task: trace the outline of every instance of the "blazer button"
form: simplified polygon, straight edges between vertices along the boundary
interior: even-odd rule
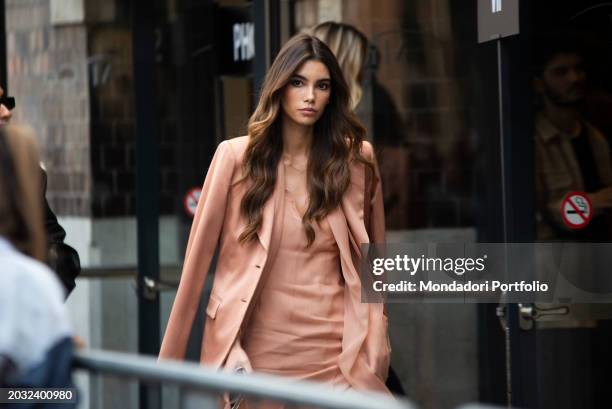
[[[242,297],[241,302],[242,302],[246,303],[247,301],[247,299],[243,298]]]
[[[256,268],[261,268],[260,265],[255,265]]]

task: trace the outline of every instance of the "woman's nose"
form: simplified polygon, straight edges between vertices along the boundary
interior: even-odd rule
[[[315,98],[314,89],[313,87],[307,87],[305,88],[304,101],[307,102],[313,102]]]

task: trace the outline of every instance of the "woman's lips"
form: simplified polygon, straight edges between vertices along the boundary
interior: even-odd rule
[[[304,109],[299,109],[299,110],[303,115],[307,116],[311,116],[315,115],[317,111],[311,108],[302,108]]]

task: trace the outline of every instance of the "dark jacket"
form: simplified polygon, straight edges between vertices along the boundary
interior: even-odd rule
[[[59,224],[57,218],[51,209],[46,199],[47,177],[46,172],[41,169],[42,175],[44,210],[44,221],[48,242],[48,264],[55,272],[62,283],[68,296],[75,286],[75,280],[81,271],[79,255],[72,247],[64,243],[66,232]]]

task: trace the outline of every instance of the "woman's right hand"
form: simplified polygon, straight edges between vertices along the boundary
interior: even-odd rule
[[[242,374],[254,372],[245,350],[242,348],[240,340],[240,332],[230,350],[224,366],[225,370],[234,373]],[[243,395],[238,395],[226,394],[225,398],[226,400],[226,404],[225,408],[234,409],[238,409],[243,401]]]
[[[224,366],[226,370],[233,372],[244,372],[249,373],[254,372],[246,352],[241,345],[240,338],[240,333],[231,348],[227,358]]]

